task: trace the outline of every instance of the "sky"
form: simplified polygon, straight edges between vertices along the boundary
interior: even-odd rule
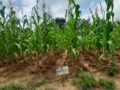
[[[102,5],[102,7],[106,12],[106,6],[107,8],[105,1],[106,0],[75,0],[75,3],[80,5],[80,10],[82,11],[81,18],[83,18],[87,19],[89,15],[90,19],[91,17],[91,15],[89,9],[90,7],[94,15],[95,11],[95,7],[98,7],[98,14],[102,19],[102,15],[100,5],[100,1]],[[65,18],[65,12],[67,8],[68,10],[68,0],[44,0],[47,4],[48,6],[49,4],[49,10],[52,14],[53,19],[54,18],[58,17],[62,17]],[[23,15],[21,12],[18,12],[18,17],[22,19],[23,16],[26,15],[27,15],[28,19],[31,15],[32,7],[34,7],[36,4],[36,0],[12,0],[13,5],[14,5],[17,9],[19,5],[20,10],[18,11],[23,11]],[[120,0],[114,0],[114,7],[115,19],[118,19],[116,20],[120,19],[120,9],[119,11],[120,5]],[[8,0],[1,0],[3,4],[4,5],[8,5]],[[42,15],[42,11],[40,11],[40,15]],[[6,10],[6,14],[7,13],[10,11]]]

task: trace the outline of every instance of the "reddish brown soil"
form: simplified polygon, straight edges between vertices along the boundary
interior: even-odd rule
[[[42,76],[47,75],[51,76],[56,77],[56,69],[57,67],[68,66],[69,68],[69,74],[70,76],[74,76],[75,72],[80,68],[82,68],[85,72],[102,73],[106,70],[107,66],[107,65],[109,62],[110,61],[103,58],[102,59],[102,67],[99,67],[98,58],[100,57],[96,55],[89,52],[84,53],[81,51],[79,51],[79,54],[77,58],[72,60],[71,58],[71,54],[70,54],[65,50],[63,48],[62,53],[63,54],[59,54],[59,51],[57,51],[49,50],[47,56],[43,53],[45,52],[41,52],[40,56],[38,60],[35,60],[35,56],[30,54],[28,54],[26,59],[27,61],[28,62],[24,62],[24,59],[22,55],[19,59],[14,59],[13,64],[5,64],[5,60],[4,59],[0,57],[0,78],[2,78],[4,76],[9,77],[10,79],[14,78],[25,77],[29,77],[31,75],[39,75],[39,78],[42,78]],[[120,59],[116,59],[116,60],[118,66],[117,68],[119,71],[120,67]],[[119,73],[116,78],[116,80],[120,80]],[[119,54],[115,54],[116,56],[120,56]],[[120,81],[115,82],[118,84],[119,82]],[[67,89],[70,90],[72,89]]]

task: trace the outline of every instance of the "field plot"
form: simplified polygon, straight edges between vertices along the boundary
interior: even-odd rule
[[[17,16],[13,6],[9,7],[10,11],[7,17],[5,11],[7,6],[3,6],[1,1],[0,3],[1,7],[0,14],[0,90],[120,90],[120,31],[120,21],[114,21],[114,14],[113,9],[114,7],[113,0],[105,0],[107,6],[106,13],[106,20],[104,15],[103,18],[99,17],[96,10],[96,15],[93,15],[91,11],[93,21],[91,24],[90,19],[86,20],[80,18],[81,12],[79,4],[76,4],[74,0],[69,0],[68,8],[66,11],[65,19],[63,18],[58,18],[54,19],[47,13],[43,9],[43,17],[40,17],[38,10],[38,3],[33,9],[35,16],[31,16],[31,21],[28,20],[26,14],[21,21]],[[69,68],[67,74],[60,75],[56,75],[60,71],[59,69],[65,66]],[[101,8],[101,12],[105,15],[105,11]],[[58,72],[55,71],[58,70]]]

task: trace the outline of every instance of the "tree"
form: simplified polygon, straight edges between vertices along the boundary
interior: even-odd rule
[[[64,23],[66,23],[64,18],[60,17],[62,18],[55,18],[55,22],[58,26],[59,24],[59,26],[62,31],[62,25],[63,27]]]

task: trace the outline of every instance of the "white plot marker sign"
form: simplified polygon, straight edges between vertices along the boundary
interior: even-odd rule
[[[68,66],[63,66],[65,67],[60,67],[56,68],[56,75],[57,75],[69,74],[69,71]]]

